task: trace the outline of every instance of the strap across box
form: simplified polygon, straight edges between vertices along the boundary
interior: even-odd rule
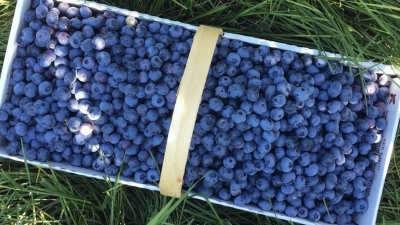
[[[177,99],[173,114],[166,147],[159,185],[161,194],[172,197],[180,197],[182,192],[182,185],[188,154],[198,110],[210,65],[218,37],[223,34],[221,29],[201,25],[196,32],[182,79],[180,83]]]

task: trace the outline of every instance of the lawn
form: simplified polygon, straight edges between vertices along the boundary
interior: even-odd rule
[[[203,24],[220,27],[225,31],[253,36],[270,40],[337,53],[348,56],[355,64],[359,61],[372,61],[400,67],[400,5],[400,1],[388,0],[354,0],[350,1],[332,0],[313,1],[309,0],[224,0],[156,0],[152,1],[136,0],[96,0],[99,2],[195,25]],[[187,197],[175,200],[162,196],[158,193],[101,180],[88,178],[0,159],[0,224],[86,224],[259,224],[289,224],[291,223],[213,205]],[[388,172],[379,209],[377,224],[400,224],[400,142],[396,141],[391,163]],[[0,0],[0,67],[2,66],[16,0]]]

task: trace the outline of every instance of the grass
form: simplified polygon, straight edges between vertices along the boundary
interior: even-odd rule
[[[10,31],[11,27],[13,12],[16,2],[17,1],[10,1],[0,0],[0,19],[1,17],[0,21],[0,67],[1,69],[3,65],[3,61],[5,54],[5,50],[7,45],[8,39],[8,35]]]
[[[308,0],[257,0],[199,0],[195,1],[175,0],[134,1],[122,0],[106,1],[98,0],[100,2],[149,14],[193,24],[205,24],[220,27],[227,31],[327,51],[349,56],[353,61],[371,61],[400,66],[400,29],[400,2],[392,0],[355,0],[351,1],[329,0],[316,1]],[[130,187],[105,180],[98,180],[10,161],[5,159],[0,159],[0,224],[76,224],[248,224],[292,224],[288,222],[213,205],[207,202],[195,200],[189,195],[177,200],[162,196],[156,192]],[[377,224],[400,224],[400,143],[396,141],[391,163],[388,172],[378,214]],[[0,68],[2,64],[16,0],[0,0]],[[400,137],[399,131],[396,140]]]

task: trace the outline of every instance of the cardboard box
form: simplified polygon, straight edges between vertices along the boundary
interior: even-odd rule
[[[383,133],[382,140],[378,147],[380,155],[380,159],[375,168],[375,179],[373,180],[372,187],[368,195],[369,208],[367,212],[355,218],[355,223],[362,225],[375,224],[376,219],[385,179],[393,149],[394,141],[400,116],[399,101],[395,101],[393,104],[389,104],[387,113],[388,127]],[[18,0],[7,48],[1,75],[0,84],[0,106],[12,95],[12,86],[8,83],[12,73],[12,61],[16,56],[17,44],[16,40],[21,31],[26,25],[23,19],[23,14],[30,6],[31,0]],[[238,39],[252,44],[263,45],[283,50],[291,50],[303,54],[319,55],[318,50],[309,49],[296,46],[239,35],[229,33],[225,33],[224,36],[231,39]],[[44,167],[84,176],[100,179],[104,179],[106,174],[89,169],[76,167],[63,163],[50,162],[49,164],[38,161],[28,161],[29,164]],[[87,1],[86,5],[99,10],[110,10],[119,13],[151,21],[157,21],[167,24],[174,24],[182,26],[193,31],[197,30],[196,26],[186,24],[126,10]],[[210,201],[217,204],[267,216],[295,222],[303,224],[327,224],[322,222],[315,223],[304,219],[296,218],[291,218],[283,214],[263,211],[257,206],[253,206],[237,207],[231,202],[222,201],[216,198],[211,198]],[[360,65],[367,68],[371,68],[379,73],[383,73],[392,75],[399,74],[396,70],[389,66],[367,62],[362,62]],[[120,177],[118,182],[131,186],[157,191],[159,191],[158,186],[133,182],[131,178]],[[0,157],[8,158],[17,161],[24,162],[23,157],[13,156],[9,156],[5,150],[7,142],[4,137],[0,137]],[[390,91],[394,94],[400,96],[400,89],[395,85],[391,85]],[[65,2],[78,5],[85,4],[83,0],[66,0]],[[340,58],[341,56],[329,53],[324,53],[330,57],[336,57]],[[396,78],[395,81],[400,84],[400,80]],[[348,65],[353,65],[349,62],[343,62]],[[112,176],[111,181],[116,181]],[[200,199],[202,197],[195,197]]]

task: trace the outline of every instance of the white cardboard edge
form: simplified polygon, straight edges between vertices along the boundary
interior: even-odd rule
[[[379,146],[380,158],[378,165],[375,169],[375,177],[369,194],[367,198],[370,206],[367,212],[354,218],[356,223],[364,225],[371,225],[375,224],[376,219],[385,179],[389,165],[400,115],[399,106],[399,100],[396,103],[388,106],[388,111],[387,118],[389,124],[383,135],[382,140]],[[23,14],[30,6],[30,0],[18,0],[6,52],[0,80],[0,105],[4,103],[11,95],[12,91],[9,81],[12,68],[12,60],[16,57],[17,42],[16,44],[17,36],[25,25],[23,18]],[[152,21],[156,21],[171,25],[178,25],[194,31],[199,27],[183,23],[123,9],[87,1],[86,3],[82,0],[66,0],[64,1],[56,0],[60,2],[66,2],[77,5],[85,5],[102,11],[109,10],[126,15],[134,16],[141,19]],[[59,163],[55,162],[47,163],[36,161],[27,161],[28,164],[57,170],[65,172],[98,179],[104,179],[108,177],[113,183],[117,179],[113,176],[109,177],[104,173],[95,171],[87,168],[75,167],[66,163]],[[229,33],[224,33],[224,37],[241,40],[248,43],[259,45],[263,45],[284,50],[291,50],[303,54],[320,55],[320,51],[261,39]],[[210,202],[220,205],[267,216],[308,225],[327,225],[327,223],[321,222],[313,222],[299,218],[291,218],[281,213],[267,212],[263,211],[255,206],[251,206],[239,207],[232,204],[232,201],[223,201],[216,198],[209,198]],[[384,73],[390,75],[400,74],[396,69],[386,65],[369,62],[361,62],[360,65],[366,68],[371,68],[378,73]],[[126,185],[156,191],[160,191],[156,185],[144,184],[133,182],[131,178],[119,177],[118,182]],[[11,156],[7,154],[5,141],[4,137],[0,137],[0,157],[6,158],[24,163],[24,158],[17,156]],[[391,85],[391,92],[400,96],[400,89],[395,85]],[[324,53],[326,56],[344,59],[347,58],[336,54],[328,53]],[[204,200],[201,196],[194,196],[194,198]],[[347,65],[354,66],[351,63],[344,61]],[[396,78],[395,82],[399,84],[400,80]]]
[[[17,41],[18,34],[20,34],[25,24],[23,18],[23,13],[29,8],[30,2],[26,1],[18,1],[16,6],[11,29],[10,34],[7,45],[6,52],[0,78],[0,106],[11,96],[13,90],[11,84],[9,84],[9,80],[11,76],[13,59],[16,57],[17,51],[16,51],[18,46]],[[0,144],[6,143],[6,139],[0,135]],[[15,21],[23,21],[19,23]]]
[[[12,86],[8,83],[11,76],[12,66],[13,59],[15,58],[17,53],[16,51],[18,46],[17,41],[18,33],[19,35],[24,27],[19,23],[14,22],[17,21],[21,21],[25,24],[23,20],[23,12],[27,10],[30,4],[26,2],[22,1],[18,1],[15,9],[15,13],[13,19],[13,23],[10,31],[10,35],[8,41],[3,66],[1,73],[0,84],[0,99],[0,103],[3,104],[8,96],[10,96],[12,92]]]
[[[103,172],[98,172],[92,169],[72,166],[71,164],[60,162],[41,162],[36,160],[32,161],[33,160],[27,160],[28,164],[44,168],[50,168],[55,170],[74,174],[87,177],[94,178],[102,180],[107,178],[113,182],[117,181],[115,176],[109,176]],[[126,178],[121,176],[118,180],[119,183],[135,187],[149,189],[147,190],[159,191],[159,188],[157,186],[149,184],[143,184],[132,181],[133,179]],[[0,149],[0,157],[5,158],[24,163],[24,158],[20,156],[10,156],[6,151],[6,146],[1,144]]]
[[[388,103],[387,108],[387,114],[386,118],[388,122],[388,126],[383,132],[381,141],[378,146],[379,156],[379,160],[374,169],[375,176],[370,190],[368,194],[367,199],[369,206],[368,210],[362,215],[355,217],[355,221],[361,225],[366,224],[375,224],[384,185],[392,154],[398,125],[400,117],[400,109],[399,111],[400,104],[400,89],[395,85],[391,85],[390,89],[390,93],[395,95],[399,97],[395,98],[394,104],[390,104],[389,99],[385,102]],[[396,83],[400,81],[400,79],[396,77],[395,81]]]

